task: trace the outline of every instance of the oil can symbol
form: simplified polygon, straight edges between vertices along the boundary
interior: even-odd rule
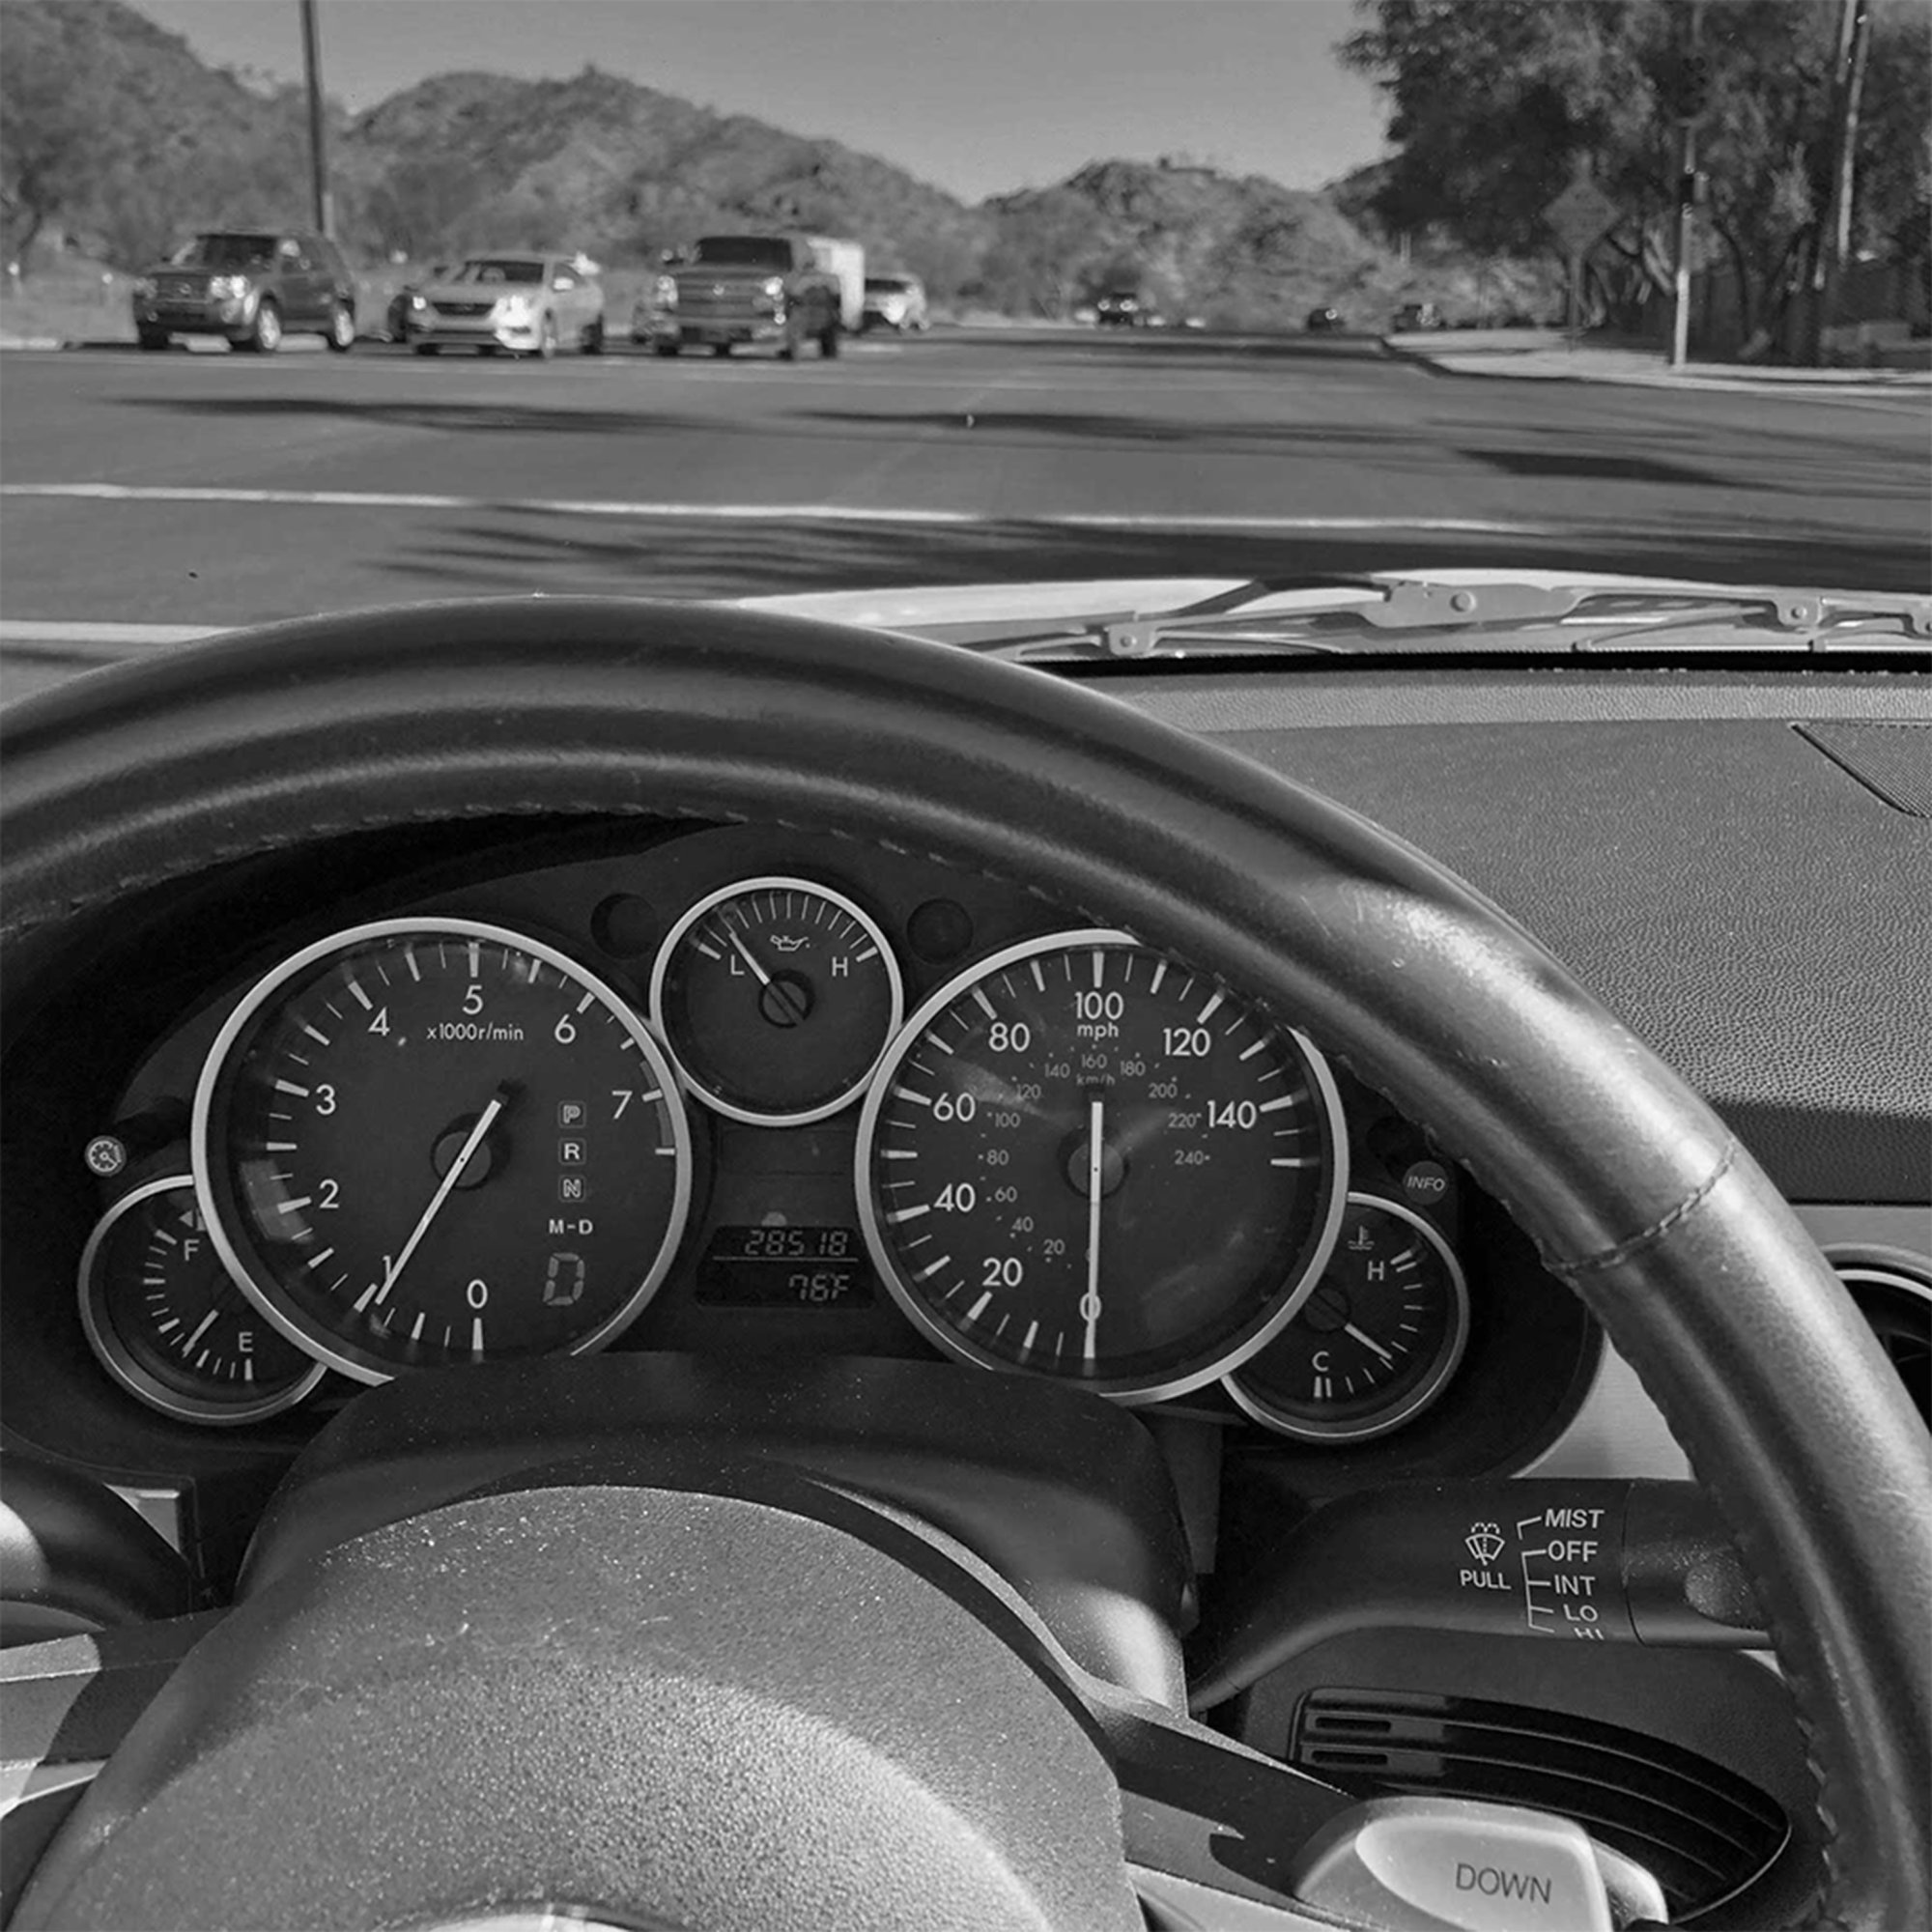
[[[1478,1563],[1485,1565],[1492,1564],[1503,1548],[1505,1540],[1500,1532],[1498,1525],[1492,1522],[1477,1522],[1472,1524],[1470,1533],[1464,1538],[1465,1546]]]

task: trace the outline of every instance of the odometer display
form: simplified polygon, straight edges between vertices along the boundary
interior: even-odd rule
[[[318,944],[282,964],[243,1000],[213,1047],[197,1093],[193,1129],[197,1188],[222,1258],[268,1318],[319,1357],[366,1381],[399,1370],[595,1348],[614,1336],[645,1303],[668,1268],[687,1216],[691,1169],[688,1129],[667,1060],[639,1018],[612,991],[554,950],[504,929],[461,920],[373,923]]]
[[[872,1305],[873,1277],[859,1232],[848,1226],[770,1225],[724,1226],[714,1232],[698,1270],[696,1299],[705,1305],[774,1309],[857,1309]]]
[[[1285,1325],[1320,1272],[1334,1242],[1347,1178],[1339,1107],[1331,1076],[1313,1049],[1207,979],[1117,932],[1082,931],[1035,940],[984,961],[927,1000],[889,1051],[861,1121],[858,1181],[866,1236],[888,1286],[913,1320],[949,1351],[977,1363],[1062,1377],[1122,1399],[1148,1401],[1196,1388],[1246,1358]]]

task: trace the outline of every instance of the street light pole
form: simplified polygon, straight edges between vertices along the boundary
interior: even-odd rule
[[[1822,262],[1815,285],[1813,361],[1823,362],[1837,305],[1841,279],[1850,255],[1858,135],[1863,79],[1868,55],[1871,18],[1869,0],[1845,0],[1840,29],[1840,61],[1831,204],[1821,242]]]
[[[1696,124],[1707,104],[1708,75],[1702,64],[1700,42],[1702,0],[1690,0],[1687,46],[1680,74],[1678,109],[1679,151],[1670,367],[1682,368],[1688,360],[1696,189]]]
[[[321,77],[320,43],[316,0],[299,0],[308,115],[312,211],[313,223],[318,232],[332,239],[334,226],[332,196],[328,186],[326,140],[326,118]]]

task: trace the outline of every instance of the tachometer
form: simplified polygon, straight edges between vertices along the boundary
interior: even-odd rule
[[[668,1269],[686,1219],[692,1176],[688,1127],[668,1063],[638,1016],[612,990],[556,951],[514,932],[474,922],[375,923],[317,943],[277,967],[242,1001],[213,1046],[197,1090],[192,1128],[195,1179],[212,1235],[230,1269],[271,1321],[321,1359],[367,1382],[406,1369],[600,1347],[644,1306]]]
[[[1207,979],[1117,931],[1057,933],[1000,952],[943,987],[909,1021],[887,1055],[861,1117],[857,1178],[864,1231],[883,1279],[906,1312],[942,1348],[972,1362],[1065,1378],[1116,1398],[1145,1402],[1195,1388],[1235,1366],[1279,1332],[1320,1274],[1335,1239],[1346,1183],[1346,1145],[1334,1082],[1315,1049]]]

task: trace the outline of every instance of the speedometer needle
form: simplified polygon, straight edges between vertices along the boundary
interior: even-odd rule
[[[1088,1156],[1088,1285],[1080,1306],[1086,1324],[1084,1354],[1090,1363],[1095,1359],[1098,1321],[1102,1310],[1099,1291],[1104,1099],[1096,1097],[1091,1101]]]
[[[394,1258],[374,1298],[378,1305],[386,1300],[406,1265],[427,1234],[439,1211],[456,1186],[497,1117],[502,1112],[507,1098],[507,1091],[500,1087],[478,1118],[400,1253]]]

